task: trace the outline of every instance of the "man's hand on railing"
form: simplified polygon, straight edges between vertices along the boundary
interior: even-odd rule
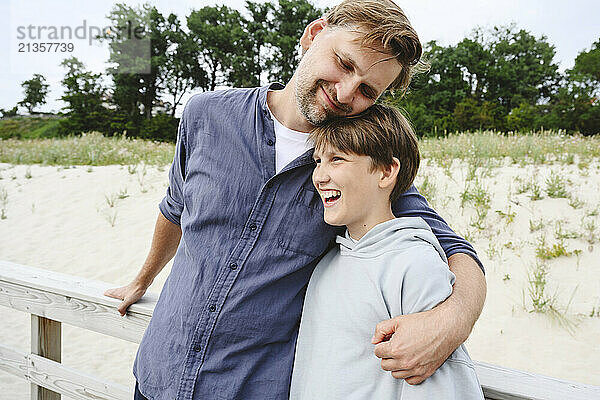
[[[110,297],[122,300],[124,301],[118,306],[118,310],[122,317],[125,315],[127,310],[130,305],[138,301],[145,293],[148,287],[134,280],[129,284],[122,287],[109,289],[104,292],[104,295]]]

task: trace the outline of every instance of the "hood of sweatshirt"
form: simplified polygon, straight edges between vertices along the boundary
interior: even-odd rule
[[[428,224],[421,217],[400,217],[378,224],[369,231],[359,241],[354,241],[347,237],[337,236],[336,241],[340,246],[340,255],[364,258],[375,257],[389,251],[406,249],[420,242],[424,241],[432,245],[440,255],[441,259],[447,262],[444,251]],[[349,234],[346,229],[346,236]]]

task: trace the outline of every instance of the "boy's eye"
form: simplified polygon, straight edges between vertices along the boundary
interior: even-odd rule
[[[342,157],[334,156],[333,158],[332,156],[332,161],[343,161],[343,158]]]

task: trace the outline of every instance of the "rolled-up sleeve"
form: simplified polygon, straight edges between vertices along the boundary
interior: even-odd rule
[[[419,193],[413,184],[406,192],[401,195],[392,205],[393,212],[396,217],[403,217],[407,216],[416,217],[421,217],[430,227],[444,250],[447,257],[457,253],[463,253],[472,257],[477,263],[485,274],[484,267],[472,245],[465,239],[460,236],[453,231],[442,217],[437,214],[429,205],[426,199]]]
[[[184,121],[185,113],[183,114],[179,124],[174,158],[169,171],[169,184],[165,196],[159,204],[159,209],[163,216],[174,224],[181,225],[180,221],[184,206],[183,191],[183,187],[185,179],[185,174],[187,163],[187,140]]]

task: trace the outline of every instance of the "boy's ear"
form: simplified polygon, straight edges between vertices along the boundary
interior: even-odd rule
[[[381,171],[381,176],[379,182],[379,186],[381,189],[385,189],[389,188],[393,190],[394,185],[395,187],[397,177],[401,166],[398,158],[393,157],[393,163],[389,165],[382,167]]]
[[[317,34],[319,33],[328,25],[326,20],[324,18],[320,18],[307,25],[300,40],[300,44],[302,48],[303,53],[308,50]]]

